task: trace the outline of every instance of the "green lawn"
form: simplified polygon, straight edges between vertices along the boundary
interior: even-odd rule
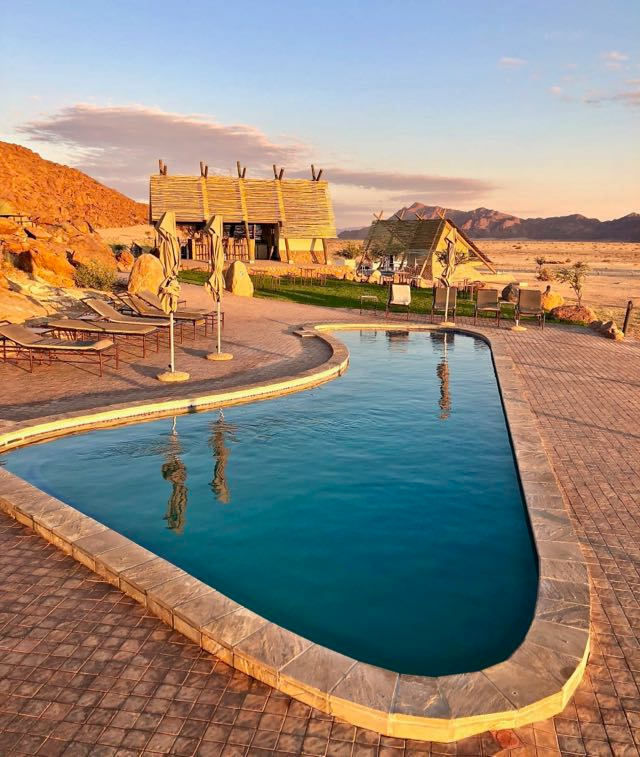
[[[360,295],[372,295],[378,298],[378,310],[384,310],[388,289],[383,286],[328,279],[324,285],[316,284],[302,284],[299,279],[295,283],[287,277],[282,277],[277,287],[272,277],[251,276],[255,290],[255,296],[267,299],[272,299],[327,307],[360,308]],[[432,297],[431,289],[412,289],[412,299],[411,312],[425,314],[430,312]],[[179,281],[196,284],[204,284],[208,277],[207,273],[200,271],[181,271]],[[471,302],[458,298],[458,313],[462,315],[473,315],[473,308]],[[364,303],[363,309],[373,309],[373,303]]]

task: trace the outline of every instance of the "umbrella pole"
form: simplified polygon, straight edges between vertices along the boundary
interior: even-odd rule
[[[221,316],[220,299],[218,296],[217,301],[217,322],[216,326],[217,330],[217,353],[221,355]]]
[[[173,311],[170,314],[170,370],[173,374],[175,371],[175,355],[174,332],[174,322]]]

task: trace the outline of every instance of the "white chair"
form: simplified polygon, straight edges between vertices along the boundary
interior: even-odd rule
[[[408,321],[411,302],[411,287],[407,284],[391,284],[389,290],[389,295],[386,308],[385,316],[388,317],[392,307],[406,309],[406,316]]]

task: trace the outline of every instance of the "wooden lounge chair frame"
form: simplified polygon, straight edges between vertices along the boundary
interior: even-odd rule
[[[477,296],[474,306],[474,325],[476,325],[478,320],[478,313],[486,312],[489,313],[495,313],[498,329],[500,325],[501,313],[501,309],[499,301],[499,294],[498,290],[490,289],[478,289]]]
[[[536,317],[542,330],[544,330],[545,320],[545,312],[542,306],[542,292],[538,290],[521,289],[519,290],[518,299],[515,308],[515,316],[518,321],[522,316],[527,317]]]
[[[13,357],[17,365],[23,358],[29,363],[29,372],[33,372],[34,363],[51,365],[55,361],[78,365],[94,364],[98,366],[100,378],[103,376],[103,368],[113,360],[116,370],[119,366],[118,344],[106,339],[87,341],[78,341],[58,339],[45,334],[41,335],[26,326],[5,321],[0,321],[0,340],[2,344],[2,358],[4,362],[10,362]],[[61,360],[60,356],[73,358],[68,360]]]
[[[406,308],[406,318],[409,319],[411,300],[411,288],[409,284],[398,284],[390,283],[389,290],[385,312],[385,317],[388,317],[392,307],[401,308]],[[404,297],[400,296],[404,293]]]
[[[445,322],[447,320],[449,310],[452,314],[452,320],[455,324],[456,316],[458,287],[454,286],[449,287],[449,295],[448,312],[446,309],[446,297],[447,287],[434,287],[432,291],[432,301],[430,313],[431,322],[434,323],[434,315],[441,311],[444,315]]]
[[[190,312],[177,310],[174,314],[174,323],[182,322],[191,323],[193,330],[193,338],[195,339],[197,335],[197,326],[204,326],[204,335],[207,336],[209,328],[213,331],[216,321],[216,316],[215,312]],[[168,321],[169,317],[165,312],[146,302],[143,298],[136,294],[127,293],[119,296],[125,304],[131,308],[133,313],[145,318],[163,318]]]
[[[132,324],[126,323],[118,324],[103,320],[85,319],[69,319],[61,318],[48,321],[47,325],[53,335],[60,338],[79,339],[85,338],[90,339],[96,334],[101,334],[112,339],[115,344],[119,339],[130,340],[139,339],[143,359],[147,356],[147,340],[152,339],[152,345],[155,341],[155,352],[159,352],[159,337],[160,333],[158,327],[142,324]]]
[[[118,310],[110,303],[104,300],[94,297],[83,298],[82,302],[95,314],[102,320],[117,324],[127,324],[156,326],[159,330],[159,338],[165,336],[168,344],[169,334],[169,322],[167,318],[147,318],[126,314]],[[175,322],[174,328],[177,332],[178,341],[181,345],[183,341],[183,322]]]

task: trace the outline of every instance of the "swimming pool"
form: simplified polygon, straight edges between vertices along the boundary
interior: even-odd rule
[[[342,378],[307,392],[271,401],[200,414],[87,433],[17,450],[3,458],[8,469],[172,562],[264,617],[316,642],[357,659],[399,672],[434,676],[480,669],[507,658],[522,640],[533,617],[537,586],[537,564],[488,346],[480,340],[461,334],[356,331],[339,335],[351,352],[351,368]]]

